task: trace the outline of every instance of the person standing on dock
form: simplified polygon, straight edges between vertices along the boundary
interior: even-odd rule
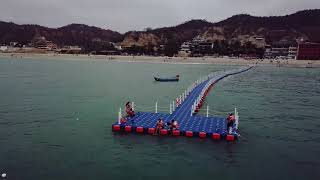
[[[156,124],[156,128],[154,134],[154,135],[159,134],[160,134],[161,129],[165,128],[164,127],[164,123],[162,119],[161,118],[159,119],[158,120]]]
[[[172,130],[178,130],[179,128],[179,126],[178,121],[174,120],[172,127]]]
[[[178,122],[177,121],[173,119],[174,120],[170,120],[172,121],[167,123],[167,125],[170,133],[171,135],[174,130],[178,130],[179,128]]]
[[[232,131],[233,126],[235,122],[235,117],[233,113],[230,113],[227,118],[227,132],[230,134]],[[231,127],[231,131],[230,129]]]
[[[126,112],[128,117],[132,117],[135,116],[135,113],[132,108],[130,102],[127,102],[125,106]]]

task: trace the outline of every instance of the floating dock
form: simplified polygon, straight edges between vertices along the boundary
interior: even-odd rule
[[[121,123],[122,113],[120,108],[117,122],[112,125],[112,130],[115,132],[120,132],[144,134],[148,134],[153,135],[154,133],[157,121],[160,118],[166,123],[173,119],[179,122],[179,130],[176,130],[171,133],[166,129],[160,130],[160,135],[165,136],[185,136],[190,137],[211,138],[215,140],[225,139],[228,141],[235,141],[239,136],[238,132],[239,118],[238,113],[235,108],[234,114],[236,119],[231,132],[227,132],[227,122],[226,117],[211,116],[209,117],[208,109],[205,117],[197,114],[201,108],[206,97],[215,83],[229,76],[239,74],[250,70],[252,66],[248,67],[226,71],[212,73],[205,77],[198,80],[194,83],[184,92],[178,97],[170,103],[170,111],[168,114],[164,113],[158,113],[158,108],[156,103],[154,112],[136,112],[135,116],[131,118],[127,118],[127,123]]]

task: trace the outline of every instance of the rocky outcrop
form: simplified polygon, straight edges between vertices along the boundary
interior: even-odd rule
[[[200,36],[200,37],[209,41],[215,42],[213,41],[219,41],[226,40],[226,36],[224,30],[224,28],[222,27],[218,27],[215,26],[211,27],[203,33]]]
[[[158,45],[161,41],[160,38],[155,35],[151,33],[145,32],[128,32],[125,36],[124,40],[120,43],[122,47],[123,45],[124,47],[137,46],[145,46],[143,47],[150,46],[154,46]]]

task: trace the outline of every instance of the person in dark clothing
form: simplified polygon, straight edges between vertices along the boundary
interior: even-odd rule
[[[231,113],[230,113],[227,118],[227,132],[229,133],[230,132],[229,129],[232,128],[235,122],[235,116]]]
[[[175,130],[178,130],[179,128],[178,122],[175,120],[171,120],[171,122],[168,122],[167,125],[168,125],[170,134],[173,134],[171,133]]]
[[[171,132],[173,130],[173,126],[174,120],[170,120],[172,121],[167,123],[169,131]]]

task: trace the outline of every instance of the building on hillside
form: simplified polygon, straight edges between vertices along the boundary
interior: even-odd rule
[[[185,57],[187,57],[191,55],[191,43],[189,42],[184,42],[181,46],[179,52],[178,51],[178,56]]]
[[[18,45],[18,42],[10,42],[10,46],[12,47],[16,47],[14,46]]]
[[[63,53],[72,54],[76,54],[80,53],[82,49],[78,46],[66,46],[62,48],[61,47],[60,52]]]
[[[9,46],[6,51],[6,52],[15,53],[13,52],[17,52],[22,49],[19,47],[15,47]]]
[[[292,46],[290,46],[288,50],[288,58],[291,59],[296,59],[297,55],[297,49],[299,48]]]
[[[212,53],[213,45],[214,44],[205,40],[207,39],[200,37],[202,36],[196,36],[189,42],[185,42],[181,45],[179,53],[179,56],[184,56],[182,57],[191,56],[201,56],[208,55]]]
[[[265,48],[265,50],[264,57],[268,59],[271,58],[272,58],[272,52],[271,54],[272,47],[270,45],[266,45]]]
[[[160,49],[162,51],[166,50],[165,49],[165,45],[161,44],[161,46],[160,44],[158,49]]]
[[[46,38],[43,36],[38,35],[40,34],[36,34],[31,41],[32,46],[36,48],[39,46],[45,46],[46,44]]]
[[[214,44],[211,42],[202,42],[200,43],[199,44],[199,49],[201,54],[211,54]]]
[[[206,39],[201,37],[200,35],[197,36],[192,39],[192,44],[198,44],[204,42],[206,42]]]
[[[255,40],[262,42],[266,41],[265,40],[264,37],[255,36],[255,38],[254,36]]]
[[[260,36],[254,36],[248,40],[258,48],[265,48],[266,44],[265,38]]]
[[[8,50],[8,46],[0,46],[0,51],[2,52],[6,52]]]
[[[204,42],[200,42],[194,43],[192,45],[192,55],[195,56],[203,56],[212,54],[213,46],[214,44],[210,42],[208,42],[202,41]]]
[[[130,49],[134,47],[136,45],[130,45],[132,44],[128,45],[122,44],[121,46],[121,50],[125,51]]]
[[[298,48],[297,55],[297,59],[300,60],[320,60],[320,43],[317,43],[305,42],[303,43],[299,43]]]
[[[51,41],[46,41],[46,43],[47,47],[51,50],[53,50],[57,49],[57,45]]]
[[[271,54],[270,57],[273,58],[280,58],[284,59],[293,58],[294,55],[295,57],[296,51],[296,42],[292,42],[285,40],[283,40],[272,44],[271,50]]]
[[[288,57],[289,52],[289,48],[287,47],[272,47],[271,50],[271,57],[274,58],[280,57],[281,58]]]
[[[51,41],[45,40],[47,39],[43,36],[38,35],[40,34],[36,34],[31,41],[31,46],[36,47],[34,48],[50,51],[55,50],[57,49],[57,45]]]
[[[45,41],[37,44],[36,45],[35,47],[39,49],[47,50],[52,51],[50,50],[55,50],[57,49],[57,45],[55,44],[51,41]]]
[[[115,49],[119,51],[122,51],[123,49],[121,45],[119,44],[113,43]]]

